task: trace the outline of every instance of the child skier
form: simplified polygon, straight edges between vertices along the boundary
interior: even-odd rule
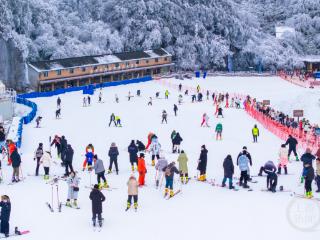
[[[92,218],[94,228],[96,225],[96,219],[98,215],[98,223],[101,228],[102,226],[103,219],[101,215],[102,213],[102,202],[105,201],[105,197],[101,191],[100,192],[98,184],[95,184],[94,187],[91,192],[89,198],[91,199],[92,203]]]
[[[35,174],[36,177],[37,175],[38,177],[39,173],[40,160],[43,155],[43,144],[41,143],[39,143],[39,145],[36,151],[35,152],[34,160],[38,161],[37,162]]]
[[[156,178],[155,176],[156,182],[156,186],[158,189],[161,180],[164,176],[164,172],[163,170],[168,164],[168,162],[165,157],[163,153],[161,153],[161,155],[157,162],[156,167],[155,165],[156,173]]]
[[[68,196],[66,204],[66,206],[71,207],[72,207],[70,200],[73,200],[73,205],[74,207],[78,207],[77,204],[78,194],[79,190],[79,186],[80,180],[76,175],[76,173],[72,171],[70,174],[70,175],[67,180],[68,190]]]
[[[315,156],[311,154],[311,149],[309,148],[307,148],[305,153],[301,156],[301,160],[303,163],[303,171],[302,178],[306,179],[305,180],[305,188],[306,196],[307,198],[311,198],[313,197],[312,190],[312,181],[313,181],[315,176],[314,175],[313,161],[315,158]]]
[[[286,175],[288,173],[287,170],[288,159],[287,150],[285,144],[282,144],[278,154],[279,160],[278,170],[277,174],[281,174],[281,168],[283,167]]]
[[[119,103],[119,98],[117,94],[115,96],[115,102],[118,103]]]
[[[231,155],[227,155],[227,156],[224,160],[223,164],[224,172],[224,177],[222,183],[222,187],[225,187],[227,179],[229,180],[229,189],[234,189],[233,182],[234,166]]]
[[[200,156],[198,161],[198,165],[197,170],[201,171],[200,172],[200,175],[198,179],[200,181],[206,181],[206,174],[207,162],[207,158],[208,150],[207,150],[205,145],[202,145],[201,147],[201,151]]]
[[[40,160],[40,163],[43,165],[45,174],[44,175],[44,180],[49,180],[49,176],[50,168],[52,160],[52,159],[51,155],[49,151],[45,151],[42,156]]]
[[[134,164],[135,162],[138,169],[138,163],[137,158],[138,160],[137,152],[138,154],[138,148],[134,142],[134,141],[133,139],[128,147],[129,157],[129,159],[131,164],[132,172],[134,172]]]
[[[257,139],[259,135],[259,130],[256,124],[255,124],[252,130],[253,140],[254,143],[257,143]]]
[[[152,159],[152,166],[155,166],[155,158],[159,159],[160,149],[161,151],[161,145],[158,141],[157,135],[156,137],[155,134],[152,138],[152,143],[151,141],[150,149],[152,156],[151,161]]]
[[[189,180],[188,172],[188,168],[187,161],[188,163],[188,158],[184,151],[185,150],[182,150],[178,157],[177,161],[179,164],[179,168],[181,183],[184,184],[184,183],[187,184]]]
[[[97,155],[94,155],[93,159],[94,161],[94,167],[95,173],[97,176],[97,180],[99,188],[100,189],[104,188],[108,188],[109,187],[107,183],[107,181],[105,177],[105,170],[103,162],[100,158],[99,160]],[[105,182],[104,183],[102,186],[101,179]]]
[[[118,127],[122,127],[121,122],[120,116],[115,116],[116,126]]]
[[[217,117],[218,119],[220,115],[223,119],[224,118],[223,114],[223,110],[220,106],[218,109]]]
[[[127,211],[130,209],[132,202],[132,197],[134,202],[134,206],[135,210],[137,210],[138,204],[138,186],[139,186],[137,181],[135,177],[131,175],[127,183],[128,189],[128,196],[126,212]]]
[[[144,157],[145,157],[144,153],[140,153],[140,157],[138,159],[138,164],[139,180],[139,186],[141,187],[145,185],[145,174],[147,173],[147,169],[146,169]]]
[[[1,210],[0,221],[1,219],[0,229],[0,233],[4,234],[6,238],[9,237],[9,222],[10,218],[11,208],[10,198],[6,195],[2,195],[1,198],[0,204]]]
[[[216,140],[220,140],[218,139],[222,140],[222,133],[223,127],[221,123],[218,123],[216,126],[215,130],[216,134]]]
[[[84,172],[87,167],[88,171],[91,171],[93,163],[94,151],[93,147],[92,145],[88,145],[86,148],[85,160],[84,161],[83,166],[83,170]],[[92,148],[90,147],[92,146]]]
[[[177,168],[175,166],[175,162],[172,162],[166,167],[162,170],[165,172],[166,183],[165,188],[165,192],[164,196],[165,198],[168,194],[169,193],[171,198],[172,196],[173,198],[174,194],[173,187],[174,173],[179,174],[179,172]],[[170,193],[168,192],[170,191]]]
[[[110,158],[110,162],[108,172],[109,174],[112,173],[112,167],[113,163],[114,163],[116,171],[117,176],[119,171],[118,166],[117,158],[119,154],[119,153],[118,149],[115,143],[112,143],[108,153],[108,155]]]
[[[152,106],[152,97],[150,97],[149,100],[148,104],[146,105],[151,106]]]

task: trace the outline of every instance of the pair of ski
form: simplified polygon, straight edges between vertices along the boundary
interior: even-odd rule
[[[224,186],[221,184],[216,183],[215,180],[210,180],[208,181],[207,182],[207,183],[214,187],[228,188],[227,185],[227,184]],[[233,187],[233,188],[229,190],[238,191],[239,191],[239,188],[234,186]],[[253,188],[252,190],[249,186],[249,188],[243,188],[250,192],[251,191],[253,191]],[[238,182],[237,185],[239,185]]]
[[[116,190],[119,188],[111,187],[106,187],[108,188],[102,187],[102,188],[98,190],[103,191],[104,190],[109,191]],[[94,185],[90,186],[85,186],[85,188],[92,189],[94,188]]]
[[[180,189],[175,192],[174,193],[174,194],[170,196],[170,194],[165,194],[164,197],[166,200],[170,200],[171,199],[178,194],[181,193],[181,189]]]
[[[24,181],[26,178],[24,177],[22,178],[20,178],[19,181],[11,182],[10,182],[6,185],[14,185]]]
[[[312,197],[313,198],[308,198],[303,194],[301,194],[293,192],[291,195],[294,197],[301,198],[309,200],[320,201],[320,198]]]
[[[15,231],[14,233],[10,233],[7,237],[5,236],[0,236],[0,239],[5,238],[13,237],[18,236],[24,235],[30,233],[30,232],[29,230],[19,231],[17,227],[16,226]]]
[[[54,212],[54,210],[50,203],[48,202],[46,202],[47,207],[48,207],[51,212]],[[61,212],[62,208],[62,203],[59,203],[58,210],[58,212]]]
[[[70,205],[64,204],[66,203],[61,203],[61,205],[67,208],[69,208],[78,210],[81,208],[79,206],[75,206],[71,204]]]

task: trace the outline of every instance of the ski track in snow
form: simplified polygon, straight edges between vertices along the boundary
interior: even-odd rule
[[[164,189],[158,190],[154,188],[154,169],[149,165],[146,180],[147,187],[139,188],[139,207],[136,213],[132,210],[125,212],[127,196],[126,182],[131,174],[127,147],[132,139],[138,139],[146,143],[149,131],[156,133],[169,161],[175,161],[179,155],[169,154],[171,147],[170,134],[173,129],[179,131],[183,139],[182,146],[189,159],[189,176],[196,176],[196,168],[201,145],[206,144],[208,152],[207,178],[221,182],[223,175],[222,163],[227,154],[231,154],[235,165],[237,155],[245,145],[253,158],[252,174],[256,175],[260,167],[268,160],[273,160],[277,165],[277,156],[281,140],[267,131],[259,124],[260,136],[258,145],[252,143],[251,129],[256,122],[242,110],[224,109],[224,119],[216,119],[213,115],[215,109],[210,100],[199,103],[191,103],[191,96],[184,98],[184,104],[178,106],[178,117],[174,117],[172,104],[177,103],[179,92],[169,88],[170,95],[168,100],[163,99],[166,87],[153,82],[113,87],[103,89],[103,104],[98,103],[99,89],[92,98],[92,106],[84,108],[82,104],[83,94],[79,92],[60,95],[62,102],[62,119],[55,120],[56,101],[57,97],[33,99],[38,105],[38,114],[43,117],[41,129],[34,129],[35,122],[24,126],[22,147],[23,173],[27,178],[23,182],[11,186],[0,184],[1,194],[9,194],[12,204],[10,227],[18,226],[22,230],[31,230],[30,234],[19,238],[23,239],[42,240],[45,235],[47,239],[117,239],[162,239],[166,237],[185,239],[217,238],[234,239],[270,239],[271,235],[289,239],[313,239],[318,236],[317,232],[301,232],[291,227],[286,217],[286,211],[293,198],[287,193],[274,194],[259,191],[266,186],[266,178],[257,178],[258,184],[248,184],[255,190],[251,193],[241,189],[237,192],[219,188],[191,180],[188,185],[181,186],[176,175],[174,189],[182,188],[182,193],[167,201],[163,199]],[[210,77],[205,79],[179,81],[174,79],[169,80],[175,83],[195,87],[198,83],[203,89],[250,94],[259,100],[270,99],[274,108],[290,113],[294,109],[303,108],[307,117],[313,122],[319,121],[318,90],[301,88],[275,77]],[[48,149],[48,137],[55,134],[64,135],[75,150],[73,165],[81,178],[78,202],[81,210],[63,208],[60,214],[55,203],[55,213],[51,213],[45,203],[51,201],[51,187],[40,178],[28,177],[27,173],[33,173],[35,168],[33,154],[39,142],[43,142],[45,149]],[[110,185],[119,189],[110,191],[103,191],[106,197],[103,216],[105,220],[102,232],[93,232],[91,225],[91,202],[88,197],[90,190],[83,187],[89,184],[89,174],[81,170],[86,145],[92,143],[98,156],[104,160],[105,168],[109,166],[108,150],[112,142],[116,143],[120,152],[118,161],[120,170],[119,176],[112,174],[107,176]],[[298,186],[302,167],[300,162],[291,162],[287,170],[295,175],[279,176],[278,186],[282,185],[286,188],[303,194],[303,186]],[[109,117],[112,112],[121,117],[123,128],[108,127]],[[215,141],[214,127],[218,121],[223,123],[223,141]],[[60,201],[65,201],[67,196],[67,187],[65,182],[59,181]],[[200,128],[201,119],[204,112],[208,113],[210,128]],[[61,176],[65,170],[58,165],[53,165],[50,172]],[[142,97],[134,97],[131,101],[127,101],[128,92],[135,93],[137,89],[141,90]],[[10,181],[11,167],[4,166],[3,172],[6,182]],[[168,113],[168,124],[161,124],[161,112],[165,109]],[[146,106],[151,95],[153,99],[153,107]],[[114,102],[115,93],[120,97],[120,104]],[[240,175],[239,168],[235,166],[235,177]],[[155,99],[155,94],[158,90],[162,99]],[[146,154],[146,163],[151,163],[150,155]],[[56,158],[56,150],[52,148],[53,157]],[[97,179],[92,174],[92,182]]]

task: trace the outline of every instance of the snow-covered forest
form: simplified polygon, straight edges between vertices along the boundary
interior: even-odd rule
[[[299,59],[300,55],[320,54],[320,0],[159,0],[8,0],[0,0],[0,37],[7,41],[11,38],[17,47],[23,51],[24,58],[30,61],[135,50],[163,47],[173,54],[178,67],[192,70],[196,68],[211,69],[225,69],[227,55],[232,56],[235,69],[245,69],[261,62],[265,69],[284,68],[290,68],[301,65]],[[280,40],[275,38],[275,25],[294,27],[296,34],[285,34],[284,38]]]

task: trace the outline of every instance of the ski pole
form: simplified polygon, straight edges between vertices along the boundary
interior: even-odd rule
[[[60,208],[60,202],[59,197],[59,193],[58,182],[56,186],[57,197],[57,201],[58,209]]]
[[[19,170],[20,168],[21,180],[24,181],[23,173],[21,165],[20,164]]]
[[[54,195],[53,190],[54,192],[53,188],[53,184],[51,184],[52,192],[51,196],[52,194],[51,199],[51,208],[53,208],[53,193]]]
[[[162,173],[159,186],[159,189],[161,189],[164,176],[164,173]]]

